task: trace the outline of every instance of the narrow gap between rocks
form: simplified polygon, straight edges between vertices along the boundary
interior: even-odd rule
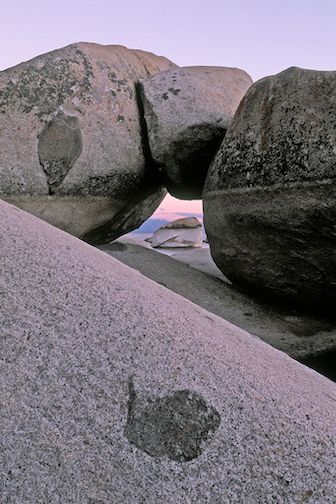
[[[140,127],[141,141],[146,164],[146,167],[153,171],[156,177],[158,176],[155,169],[155,165],[150,148],[148,130],[144,110],[144,105],[142,100],[141,91],[141,84],[139,81],[135,83],[135,94],[138,110]]]

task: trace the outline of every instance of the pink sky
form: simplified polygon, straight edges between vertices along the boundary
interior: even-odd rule
[[[163,219],[171,221],[188,214],[192,214],[196,216],[202,220],[200,216],[203,214],[202,204],[202,200],[197,200],[189,201],[179,200],[168,194],[158,209],[154,213],[152,216],[154,218]],[[182,215],[178,215],[181,213]]]
[[[76,41],[89,41],[104,44],[121,44],[133,48],[141,48],[166,56],[181,66],[196,65],[212,65],[238,67],[247,71],[254,80],[280,71],[294,65],[309,68],[329,70],[335,69],[336,35],[335,25],[336,17],[336,0],[136,0],[67,0],[47,1],[43,0],[15,1],[0,0],[1,25],[0,40],[0,71],[40,54]],[[179,211],[200,213],[202,202],[180,202],[170,197],[164,202],[156,213]]]
[[[132,48],[140,48],[164,55],[181,65],[210,65],[237,66],[247,71],[255,80],[267,75],[273,74],[293,65],[318,69],[335,69],[336,29],[336,0],[119,0],[59,0],[55,1],[37,0],[0,0],[1,31],[0,36],[0,70],[9,67],[42,53],[80,40],[108,44],[122,44]]]

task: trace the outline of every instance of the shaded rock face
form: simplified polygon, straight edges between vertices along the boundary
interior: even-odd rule
[[[146,207],[145,213],[149,215],[155,210],[157,201],[161,201],[162,187],[150,163],[146,149],[146,140],[142,127],[136,88],[137,81],[175,65],[165,58],[144,51],[130,50],[122,46],[104,46],[88,43],[77,43],[44,55],[0,73],[0,196],[69,232],[81,237],[111,222],[118,213],[120,219],[123,212],[130,213],[130,205]],[[133,230],[139,223],[130,217],[126,227]],[[118,227],[109,230],[110,236],[119,236]]]
[[[83,235],[82,239],[87,242],[93,244],[98,244],[107,243],[139,227],[150,217],[154,210],[158,207],[165,197],[167,193],[166,189],[162,187],[155,192],[136,204],[132,202],[125,206],[109,220],[103,224]]]
[[[197,247],[201,247],[203,240],[203,231],[201,222],[195,217],[189,217],[185,218],[181,218],[173,221],[172,222],[161,227],[155,231],[150,241],[154,249],[155,248],[164,248]]]
[[[186,67],[168,70],[140,83],[141,96],[143,101],[149,141],[152,157],[159,171],[161,179],[172,195],[182,199],[199,199],[201,195],[207,171],[231,121],[238,104],[252,82],[251,78],[243,71],[235,68],[213,67]]]
[[[336,139],[334,132],[336,127],[336,72],[323,72],[291,68],[275,76],[263,79],[252,86],[243,99],[218,153],[209,171],[203,195],[204,199],[205,225],[214,260],[226,275],[234,282],[254,290],[271,294],[291,302],[308,304],[320,309],[334,310],[336,299],[336,241],[335,228],[336,216],[335,161]]]

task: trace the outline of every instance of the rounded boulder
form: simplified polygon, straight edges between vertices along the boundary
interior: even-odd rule
[[[140,224],[131,220],[125,224],[125,212],[130,215],[130,206],[141,205],[141,212],[150,216],[163,195],[162,186],[151,166],[146,150],[137,87],[137,81],[175,65],[168,60],[144,51],[132,50],[116,45],[103,46],[98,44],[80,42],[42,55],[0,73],[0,197],[79,237],[90,236],[93,241],[104,240],[104,230],[109,230],[109,239],[120,235],[119,223],[129,230]]]
[[[204,199],[205,225],[213,257],[218,266],[234,283],[261,293],[278,297],[288,302],[325,310],[332,310],[336,301],[336,239],[335,226],[336,218],[335,163],[336,141],[335,133],[336,123],[336,72],[315,71],[291,68],[274,76],[263,79],[253,85],[242,100],[220,150],[216,156],[208,174],[203,195]]]
[[[140,87],[148,133],[149,144],[152,156],[162,181],[172,195],[182,199],[200,199],[208,168],[221,143],[240,101],[252,82],[247,73],[240,69],[220,67],[184,67],[166,70],[140,83]]]

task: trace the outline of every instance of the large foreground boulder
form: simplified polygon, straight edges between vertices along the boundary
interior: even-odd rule
[[[210,164],[222,140],[240,101],[252,82],[248,74],[240,69],[220,67],[186,67],[167,70],[141,83],[140,87],[148,133],[151,154],[164,184],[172,195],[182,199],[197,199],[201,198],[205,177]]]
[[[22,211],[0,202],[0,252],[2,264],[0,280],[1,301],[0,306],[0,501],[30,504],[41,502],[55,503],[150,504],[204,503],[310,502],[324,504],[333,503],[336,490],[335,457],[335,384],[232,325],[151,281],[103,253]]]
[[[121,234],[116,216],[123,222],[130,206],[141,204],[146,207],[145,213],[149,215],[155,210],[161,187],[147,157],[136,86],[138,80],[174,66],[169,60],[144,51],[130,50],[122,46],[105,46],[88,43],[77,43],[43,55],[0,73],[0,196],[76,236],[102,237],[106,228],[114,238]],[[139,223],[129,219],[128,228],[138,227]]]
[[[220,150],[209,171],[204,192],[205,225],[213,258],[222,271],[234,282],[254,290],[272,294],[288,301],[334,311],[336,300],[336,237],[335,232],[336,214],[335,163],[336,141],[336,72],[325,72],[291,68],[279,74],[263,79],[253,85],[242,100]]]

